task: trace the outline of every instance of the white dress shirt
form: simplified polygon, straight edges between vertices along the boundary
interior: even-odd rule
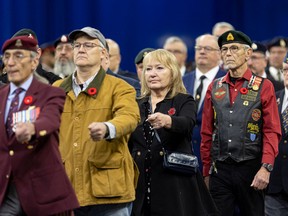
[[[282,106],[281,113],[283,113],[283,112],[287,106],[288,104],[288,90],[286,87],[285,89],[285,93],[284,94]]]
[[[203,81],[203,87],[201,95],[201,98],[199,104],[199,106],[200,108],[204,100],[208,87],[210,84],[214,79],[216,75],[219,70],[219,66],[217,66],[205,73],[202,73],[197,67],[196,70],[196,78],[194,86],[193,95],[195,99],[196,93],[196,91],[199,86],[201,81],[200,82],[200,77],[203,75],[207,76],[206,77]]]

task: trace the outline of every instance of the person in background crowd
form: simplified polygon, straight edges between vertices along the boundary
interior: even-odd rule
[[[108,215],[111,216],[130,216],[132,207],[132,202],[135,198],[135,191],[138,175],[138,171],[134,164],[128,148],[127,142],[131,132],[135,129],[139,120],[139,110],[135,99],[136,95],[134,88],[124,81],[120,79],[106,74],[106,72],[101,66],[107,55],[106,44],[105,38],[99,30],[89,27],[86,27],[72,31],[69,35],[69,39],[73,42],[74,56],[74,61],[76,68],[75,72],[66,78],[58,81],[54,85],[63,88],[67,95],[61,120],[60,133],[60,151],[65,165],[66,171],[75,191],[81,207],[74,211],[76,216]]]
[[[279,113],[281,122],[282,134],[282,138],[279,144],[279,153],[276,158],[273,171],[271,172],[270,181],[266,194],[265,199],[265,216],[280,216],[287,215],[288,209],[288,174],[287,176],[288,171],[287,160],[288,148],[287,144],[288,138],[288,75],[287,77],[288,71],[288,56],[286,56],[283,63],[283,67],[282,71],[284,76],[284,81],[285,89],[282,90],[276,93]]]
[[[196,122],[196,114],[197,110],[195,102],[192,96],[186,93],[179,67],[175,56],[167,50],[162,49],[158,49],[147,54],[143,61],[143,74],[141,78],[141,97],[138,101],[138,105],[141,113],[141,120],[136,129],[131,135],[129,142],[129,146],[132,155],[140,171],[140,175],[136,192],[136,199],[133,204],[132,216],[151,216],[155,215],[176,216],[198,215],[196,216],[217,215],[217,211],[210,195],[206,187],[201,174],[199,171],[191,175],[187,175],[163,169],[163,146],[168,150],[188,153],[192,154],[191,143],[192,130]]]
[[[230,23],[226,22],[218,22],[213,26],[212,31],[212,35],[216,36],[214,37],[219,37],[224,33],[227,31],[231,30],[235,30],[233,26]]]
[[[235,30],[233,26],[230,23],[226,22],[219,22],[215,24],[212,29],[212,35],[213,35],[218,38],[224,33],[227,31],[231,30]],[[222,59],[219,63],[220,67],[224,70],[227,71],[227,67],[224,65]]]
[[[42,77],[47,80],[50,84],[52,84],[57,80],[61,79],[60,77],[56,75],[52,72],[49,72],[43,69],[41,64],[38,64],[36,71],[36,76],[40,75],[40,77]],[[37,36],[33,30],[24,28],[25,29],[21,29],[12,36],[12,37],[21,36],[25,36],[36,39],[37,43],[37,58],[40,59],[42,52],[42,51],[38,44],[38,40]],[[42,79],[40,80],[44,82],[44,80]]]
[[[283,60],[288,50],[288,42],[286,38],[282,37],[275,37],[268,43],[267,47],[269,52],[269,56],[268,60],[269,60],[268,65],[266,68],[266,72],[268,76],[269,74],[272,80],[272,78],[275,80],[283,83],[283,74],[281,73],[282,65]]]
[[[19,36],[6,40],[2,47],[3,56],[3,60],[8,77],[9,83],[0,89],[0,96],[1,100],[0,105],[1,114],[0,135],[0,161],[1,165],[0,174],[0,215],[34,216],[45,215],[61,216],[62,215],[72,215],[72,209],[79,207],[76,196],[67,176],[64,169],[58,148],[60,119],[65,99],[65,94],[62,89],[53,87],[38,81],[33,75],[39,60],[37,52],[38,47],[36,39],[25,36]]]
[[[40,62],[42,66],[43,70],[48,71],[53,71],[54,67],[55,59],[55,48],[51,42],[46,42],[48,43],[41,44],[40,47],[42,51],[42,53],[40,57]]]
[[[202,171],[202,163],[200,159],[200,152],[201,136],[200,134],[202,118],[203,103],[206,93],[208,87],[211,82],[216,78],[226,75],[226,72],[220,69],[219,64],[221,59],[220,50],[215,36],[209,34],[205,34],[196,38],[195,44],[195,57],[196,69],[190,73],[183,76],[183,81],[185,86],[187,90],[194,98],[196,102],[197,106],[197,119],[195,127],[193,129],[192,144],[193,150],[195,154],[199,159],[199,167]]]
[[[68,35],[63,35],[61,36],[55,40],[54,44],[55,52],[55,59],[54,74],[58,75],[59,77],[64,78],[72,74],[75,70],[75,65],[73,59],[73,50],[71,40],[69,40]]]
[[[114,40],[110,39],[106,39],[107,43],[109,47],[110,66],[109,68],[113,73],[128,77],[137,80],[138,78],[136,73],[128,72],[130,71],[125,71],[120,68],[121,61],[121,57],[120,48],[119,46]]]
[[[265,70],[265,69],[267,65],[267,60],[266,53],[267,49],[266,49],[265,45],[259,42],[254,42],[252,45],[253,52],[247,63],[248,63],[248,67],[250,68],[253,73],[260,77],[269,79],[272,83],[274,87],[275,91],[275,92],[283,89],[284,87],[283,83],[275,80],[271,75],[266,73]]]
[[[132,86],[133,86],[136,91],[136,97],[140,96],[140,84],[138,80],[133,79],[129,77],[123,76],[116,73],[113,73],[110,68],[109,69],[110,64],[109,47],[107,42],[106,45],[106,52],[105,58],[102,59],[101,65],[106,72],[106,74],[108,74],[116,77],[122,79]]]
[[[224,77],[217,79],[210,84],[205,97],[202,118],[206,120],[202,122],[201,135],[202,139],[200,148],[203,165],[203,173],[206,183],[217,206],[223,216],[233,216],[236,205],[239,209],[240,215],[251,216],[264,216],[264,190],[267,186],[269,182],[270,172],[272,171],[275,158],[278,152],[278,146],[281,136],[281,131],[279,115],[277,109],[276,98],[273,85],[268,79],[264,79],[253,74],[249,68],[247,62],[253,52],[251,47],[252,42],[248,36],[242,32],[230,30],[221,35],[218,39],[218,44],[220,48],[222,59],[228,68],[228,72]]]
[[[187,46],[184,41],[181,38],[174,36],[167,38],[163,46],[164,49],[174,54],[177,60],[178,64],[180,68],[181,74],[182,76],[192,71],[187,70],[186,66],[186,62],[188,55],[188,50]]]
[[[142,49],[136,56],[134,61],[137,73],[138,79],[141,80],[141,78],[143,70],[143,60],[146,55],[150,52],[156,50],[152,48],[144,48],[146,49]]]

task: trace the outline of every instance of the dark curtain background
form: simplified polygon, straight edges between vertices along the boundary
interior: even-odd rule
[[[18,30],[22,28],[31,28],[36,32],[40,44],[54,40],[58,37],[75,29],[90,26],[98,29],[103,33],[106,38],[110,38],[118,42],[121,48],[122,60],[121,67],[135,72],[134,59],[137,53],[143,48],[149,47],[158,48],[162,47],[165,39],[169,36],[176,35],[182,37],[188,45],[189,51],[189,58],[191,61],[194,57],[193,47],[195,38],[201,34],[210,33],[213,26],[216,22],[223,21],[231,23],[235,28],[244,32],[251,37],[252,40],[262,41],[266,41],[276,36],[283,36],[288,37],[287,12],[288,6],[288,0],[173,0],[71,0],[0,0],[1,13],[0,26],[0,41],[1,45]]]

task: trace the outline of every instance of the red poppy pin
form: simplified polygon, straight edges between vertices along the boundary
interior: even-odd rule
[[[248,93],[248,89],[243,87],[240,89],[240,93],[243,94],[247,94]]]
[[[33,97],[31,96],[26,96],[24,99],[24,104],[29,105],[33,102]]]
[[[171,116],[175,114],[176,110],[175,108],[171,108],[168,110],[168,114]]]
[[[93,87],[92,87],[87,90],[89,91],[87,91],[90,96],[92,96],[96,94],[97,93],[97,89]]]

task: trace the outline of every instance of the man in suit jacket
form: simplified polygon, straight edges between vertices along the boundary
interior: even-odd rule
[[[270,181],[265,199],[265,215],[270,216],[287,215],[288,209],[288,168],[287,164],[288,148],[287,142],[288,140],[288,124],[284,122],[287,121],[288,115],[286,111],[288,103],[288,81],[287,77],[288,71],[288,58],[284,59],[283,67],[282,72],[283,70],[285,90],[284,89],[276,93],[278,108],[280,119],[282,123],[281,125],[282,131],[282,138],[279,144],[279,153],[275,160],[274,167],[273,171],[271,172]]]
[[[261,77],[269,79],[272,83],[274,87],[275,91],[275,92],[283,89],[285,87],[284,86],[283,82],[278,81],[273,78],[270,73],[266,73],[265,69],[267,65],[267,58],[266,54],[267,50],[263,43],[255,42],[252,45],[253,52],[251,56],[247,62],[249,67],[253,73]]]
[[[102,59],[101,64],[102,68],[107,72],[105,73],[116,77],[122,79],[132,86],[133,86],[136,91],[136,97],[140,96],[141,87],[139,81],[139,80],[134,79],[127,76],[123,76],[117,73],[113,73],[113,72],[110,68],[111,63],[110,58],[110,56],[109,52],[110,48],[108,44],[108,40],[106,38],[106,42],[107,42],[105,47],[107,52],[105,54],[105,58]]]
[[[266,73],[271,76],[272,79],[282,82],[283,80],[283,74],[281,73],[282,63],[285,56],[288,50],[288,43],[287,39],[281,36],[277,36],[267,43],[267,48],[269,52],[268,65],[266,68]]]
[[[218,45],[217,38],[209,34],[199,36],[196,40],[195,53],[195,57],[196,69],[190,73],[184,75],[183,80],[185,86],[188,92],[193,95],[198,104],[197,121],[195,126],[193,130],[192,143],[195,155],[199,158],[199,167],[202,171],[202,164],[200,158],[200,148],[201,138],[200,134],[202,118],[203,102],[208,87],[211,82],[216,78],[224,76],[227,72],[220,70],[219,64],[221,59],[220,52]],[[201,83],[200,77],[204,75],[206,77],[203,81],[203,87],[200,95],[196,96],[196,92]]]
[[[0,215],[27,215],[31,216],[48,215],[72,215],[72,209],[79,207],[77,199],[64,169],[58,147],[58,134],[60,123],[60,117],[62,112],[65,99],[65,94],[62,90],[43,83],[34,78],[33,73],[38,65],[37,50],[37,42],[34,38],[30,38],[26,36],[18,36],[10,39],[5,42],[2,47],[3,59],[8,76],[9,84],[0,89],[0,122],[0,162],[1,166],[0,173]]]
[[[111,39],[106,39],[107,45],[110,48],[108,49],[110,60],[110,70],[115,74],[116,74],[134,79],[138,80],[138,77],[136,73],[130,72],[126,70],[121,69],[120,65],[121,63],[121,57],[120,48],[117,42]]]
[[[179,66],[180,67],[181,75],[183,76],[186,74],[191,72],[186,66],[186,62],[188,55],[188,49],[186,43],[180,38],[176,36],[171,36],[166,39],[164,45],[163,44],[163,49],[167,50],[175,55],[176,58]]]

